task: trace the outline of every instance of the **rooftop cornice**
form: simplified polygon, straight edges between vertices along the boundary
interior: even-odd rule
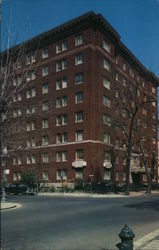
[[[108,21],[106,21],[104,17],[100,14],[96,14],[92,11],[91,11],[87,13],[69,21],[56,27],[37,36],[18,45],[11,48],[10,47],[10,52],[14,57],[22,45],[25,47],[25,54],[31,52],[37,48],[38,43],[40,48],[41,47],[45,46],[51,43],[52,42],[56,42],[61,39],[75,33],[83,30],[89,27],[99,30],[104,34],[105,32],[114,40],[115,44],[122,53],[124,55],[125,59],[129,61],[133,66],[136,70],[138,72],[142,72],[145,76],[147,79],[152,80],[158,87],[159,85],[159,78],[153,73],[147,70],[145,67],[132,53],[121,41],[120,38],[121,38],[117,31],[112,27]],[[0,54],[4,53],[5,55],[5,51]]]

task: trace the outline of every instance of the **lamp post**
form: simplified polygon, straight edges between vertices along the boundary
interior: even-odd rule
[[[2,160],[3,172],[3,176],[2,174],[3,178],[2,176],[3,179],[2,186],[3,184],[2,189],[2,202],[6,202],[5,188],[6,176],[6,168],[7,158],[8,150],[7,152],[7,147],[5,146],[2,151]]]

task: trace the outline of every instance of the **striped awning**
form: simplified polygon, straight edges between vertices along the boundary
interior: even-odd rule
[[[77,160],[72,163],[72,167],[77,168],[82,168],[86,166],[87,164],[88,163],[82,160]]]
[[[109,161],[104,161],[103,163],[103,167],[106,168],[110,169],[112,166],[111,162]]]

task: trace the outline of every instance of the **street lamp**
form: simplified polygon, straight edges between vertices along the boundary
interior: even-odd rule
[[[5,188],[6,176],[6,168],[7,158],[8,150],[7,152],[7,147],[5,146],[2,151],[2,159],[3,173],[3,179],[2,186],[3,184],[2,189],[2,202],[6,202]]]

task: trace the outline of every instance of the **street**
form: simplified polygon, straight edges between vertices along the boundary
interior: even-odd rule
[[[117,235],[126,223],[136,235],[135,240],[139,239],[145,235],[159,228],[159,196],[112,198],[70,197],[61,196],[57,197],[51,196],[25,196],[19,195],[17,196],[7,196],[9,202],[18,202],[22,204],[22,208],[20,208],[1,212],[1,236],[2,250],[95,250],[118,249],[114,246],[121,241]]]

